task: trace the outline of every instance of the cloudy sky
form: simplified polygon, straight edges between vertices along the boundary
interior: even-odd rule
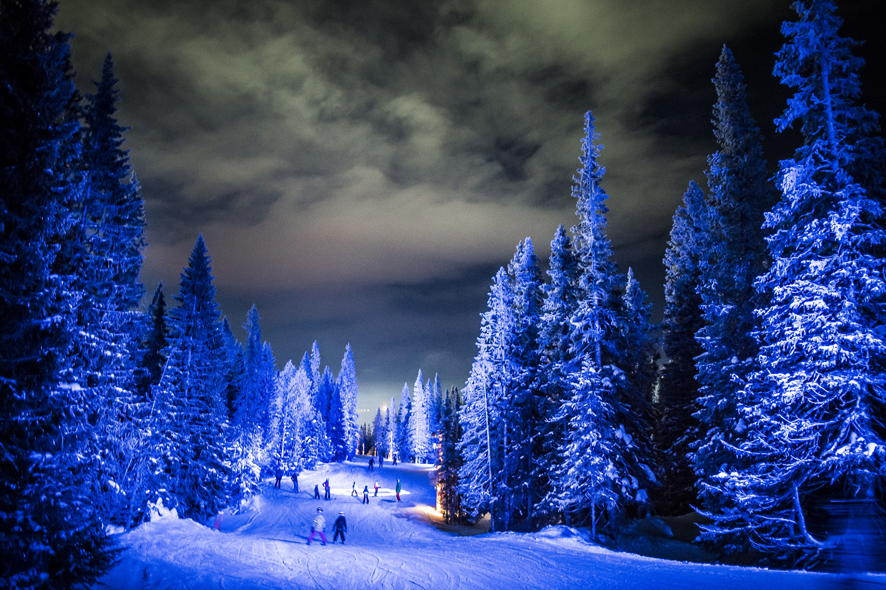
[[[789,0],[137,0],[61,0],[56,26],[77,35],[73,44],[79,86],[89,92],[107,51],[113,54],[122,94],[119,116],[146,204],[148,244],[142,278],[149,296],[161,280],[168,298],[178,290],[179,276],[198,234],[203,233],[212,258],[219,303],[239,337],[248,308],[256,303],[279,365],[299,358],[317,339],[324,362],[337,372],[346,343],[353,345],[363,410],[375,411],[423,370],[426,377],[439,373],[443,387],[462,386],[467,378],[492,276],[512,255],[518,242],[529,235],[543,261],[558,223],[570,228],[576,220],[570,189],[579,154],[584,112],[592,110],[601,136],[614,256],[622,270],[632,267],[654,304],[654,319],[660,318],[663,298],[663,257],[673,214],[690,180],[704,182],[705,157],[716,149],[710,125],[715,62],[724,43],[732,49],[747,79],[752,110],[765,136],[770,167],[793,151],[796,134],[775,135],[772,123],[789,93],[771,75],[781,22],[794,17]],[[844,33],[863,41],[865,103],[883,113],[883,0],[843,0]]]

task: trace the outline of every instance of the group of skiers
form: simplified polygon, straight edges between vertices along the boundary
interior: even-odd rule
[[[284,473],[283,468],[278,466],[275,472],[275,480],[274,489],[281,489],[281,483]],[[293,484],[293,492],[297,493],[299,491],[298,484],[298,476],[297,472],[293,472],[290,476]]]

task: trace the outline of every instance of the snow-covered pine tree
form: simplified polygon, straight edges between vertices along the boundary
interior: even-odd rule
[[[560,507],[548,503],[550,490],[550,466],[559,463],[560,448],[566,429],[566,420],[554,420],[569,389],[566,374],[569,357],[569,319],[575,310],[578,293],[578,265],[572,247],[572,241],[561,224],[552,239],[548,270],[549,282],[541,285],[543,301],[539,326],[537,386],[543,398],[540,410],[541,418],[539,431],[542,443],[541,453],[534,476],[539,500],[537,509],[543,512],[556,512]]]
[[[260,315],[254,304],[247,313],[247,319],[243,326],[248,337],[242,349],[242,362],[237,363],[241,370],[231,423],[232,451],[231,457],[234,480],[232,487],[232,496],[236,502],[241,503],[247,501],[258,492],[258,488],[263,460],[263,448],[262,413],[273,393],[275,383],[273,359],[269,365],[266,355],[266,344],[261,341]]]
[[[409,424],[411,412],[411,402],[408,384],[404,382],[400,400],[397,425],[397,436],[396,447],[399,460],[404,461],[409,461],[412,456],[411,451],[411,443],[409,433]]]
[[[539,501],[537,485],[534,479],[538,461],[543,453],[542,441],[539,435],[542,424],[541,408],[542,400],[538,384],[539,352],[538,347],[541,306],[541,275],[531,238],[527,237],[518,247],[508,267],[508,275],[512,283],[513,303],[512,323],[508,359],[508,398],[502,410],[506,478],[510,495],[505,500],[505,527],[510,528],[517,519],[532,522],[534,506]]]
[[[298,406],[296,377],[297,369],[290,359],[279,373],[276,380],[273,400],[271,406],[269,425],[266,436],[266,451],[272,472],[277,468],[290,469],[296,465],[297,457],[301,455],[298,440],[300,428],[298,412],[296,410]]]
[[[605,169],[596,161],[603,146],[595,144],[597,137],[593,117],[589,111],[585,116],[585,136],[582,142],[583,154],[573,190],[577,203],[578,225],[573,228],[575,250],[579,266],[579,294],[576,307],[570,319],[568,381],[571,393],[560,409],[560,420],[570,415],[570,426],[563,445],[561,462],[552,469],[554,482],[552,497],[566,512],[578,512],[595,526],[599,506],[608,524],[615,525],[626,504],[646,501],[645,484],[650,477],[634,455],[635,443],[625,427],[633,420],[633,410],[622,395],[628,386],[623,370],[615,364],[621,358],[618,344],[620,329],[617,294],[623,290],[622,281],[611,258],[611,247],[606,232],[606,194],[600,185]],[[578,471],[577,466],[591,471]]]
[[[0,5],[0,110],[5,114],[0,129],[0,227],[5,228],[0,234],[0,438],[2,442],[0,490],[0,578],[14,588],[61,588],[94,583],[112,563],[110,543],[89,491],[85,448],[90,405],[85,392],[68,374],[78,295],[73,289],[73,277],[63,274],[71,267],[59,257],[59,245],[69,231],[70,207],[81,199],[83,187],[77,161],[79,124],[74,115],[77,101],[70,61],[69,35],[52,31],[57,4],[43,0],[1,0]]]
[[[168,501],[175,501],[180,515],[201,518],[215,513],[227,503],[226,493],[230,470],[228,459],[228,426],[226,398],[226,354],[221,332],[220,312],[216,303],[209,256],[202,235],[197,240],[182,275],[179,294],[175,298],[180,305],[169,313],[173,335],[166,368],[154,395],[161,398],[160,413],[154,415],[158,422],[152,430],[162,432],[163,441],[155,446],[165,454],[159,457],[157,491],[165,488]]]
[[[716,246],[709,241],[710,231],[709,212],[703,191],[695,182],[690,182],[683,198],[683,204],[676,210],[664,260],[665,272],[665,303],[662,326],[662,343],[667,362],[660,372],[657,407],[658,421],[655,434],[655,445],[660,457],[657,470],[661,486],[656,489],[655,504],[662,514],[682,514],[689,510],[697,493],[695,487],[696,478],[690,456],[691,446],[698,438],[698,420],[694,415],[698,408],[698,383],[695,378],[695,358],[703,351],[695,336],[702,326],[701,298],[698,288],[706,258]]]
[[[623,405],[631,409],[624,413],[624,422],[627,433],[633,438],[634,444],[633,456],[643,473],[647,475],[650,489],[659,486],[652,470],[655,464],[652,446],[652,398],[655,369],[655,359],[654,342],[650,333],[650,312],[651,304],[647,302],[647,294],[642,289],[634,276],[632,268],[628,268],[620,312],[620,355],[618,366],[622,368],[626,378],[626,388],[621,392]]]
[[[161,281],[157,287],[145,315],[140,342],[139,364],[135,375],[136,391],[142,401],[147,401],[152,387],[159,382],[165,360],[164,352],[168,346],[168,330],[166,322],[166,305]]]
[[[758,310],[760,353],[737,403],[739,439],[734,445],[740,461],[709,478],[706,487],[729,502],[727,508],[712,514],[716,521],[709,534],[739,531],[755,547],[774,555],[800,558],[818,553],[830,540],[807,524],[811,507],[829,499],[873,500],[882,492],[886,467],[883,415],[886,394],[883,371],[886,346],[882,327],[886,286],[884,281],[882,185],[883,146],[876,114],[857,104],[861,91],[857,72],[863,61],[852,54],[853,41],[839,36],[840,19],[829,0],[795,1],[799,21],[784,23],[782,30],[788,41],[778,53],[774,74],[795,91],[783,116],[776,121],[780,131],[800,121],[805,142],[791,159],[781,161],[777,181],[783,197],[765,217],[771,265],[755,284],[767,303]]]
[[[244,383],[245,371],[243,346],[233,333],[228,319],[224,316],[220,330],[225,352],[226,366],[226,403],[229,420],[233,420],[236,412],[236,404]]]
[[[459,483],[458,474],[462,463],[460,454],[457,446],[462,434],[459,418],[459,411],[461,407],[461,395],[457,388],[445,391],[441,423],[440,443],[441,447],[441,463],[437,478],[439,503],[443,514],[448,524],[460,523],[464,518],[459,491]]]
[[[430,455],[429,414],[428,391],[423,382],[422,372],[420,368],[412,392],[411,410],[408,421],[409,441],[409,455],[413,457],[416,463],[426,463]]]
[[[501,504],[506,492],[502,481],[503,467],[501,409],[507,396],[506,388],[509,384],[508,368],[513,309],[513,296],[510,279],[503,267],[494,276],[488,300],[488,310],[481,315],[481,332],[477,342],[478,353],[473,362],[470,375],[464,391],[464,403],[459,414],[463,432],[457,447],[463,461],[458,473],[460,494],[465,511],[472,517],[485,513],[492,514],[491,530],[501,530],[505,519]]]
[[[340,410],[336,385],[334,377],[330,367],[326,366],[320,378],[316,402],[319,414],[322,418],[326,429],[326,446],[321,446],[320,461],[332,461],[335,456],[335,443],[340,437],[337,433],[340,423]]]
[[[772,193],[769,187],[759,131],[748,109],[743,78],[731,52],[724,46],[717,67],[716,85],[718,100],[714,108],[714,132],[720,149],[709,157],[708,182],[709,186],[707,252],[698,287],[704,324],[695,335],[704,352],[696,359],[699,400],[700,439],[693,458],[696,471],[700,479],[707,480],[720,473],[722,464],[734,464],[733,443],[739,416],[735,411],[738,392],[752,366],[758,347],[753,335],[755,319],[753,310],[763,303],[752,284],[768,265],[763,227],[764,214],[772,205]],[[704,505],[714,508],[719,502],[711,488],[701,488]]]
[[[337,377],[337,388],[341,402],[341,423],[342,441],[344,445],[344,453],[340,460],[348,460],[352,459],[357,450],[358,438],[359,431],[357,406],[358,398],[358,389],[355,365],[350,345],[348,343],[342,360],[340,372]]]
[[[388,434],[386,450],[390,459],[393,459],[397,451],[397,442],[399,439],[398,427],[399,423],[399,415],[398,408],[395,397],[392,396],[390,407],[386,411],[386,430]]]

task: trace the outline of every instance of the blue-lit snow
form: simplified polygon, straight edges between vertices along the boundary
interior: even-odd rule
[[[435,493],[430,480],[431,468],[408,465],[386,465],[369,473],[364,462],[324,465],[299,477],[300,493],[294,495],[289,477],[285,477],[282,490],[273,490],[273,478],[263,482],[261,494],[246,513],[221,516],[220,531],[213,530],[214,518],[202,523],[180,518],[160,507],[154,520],[116,538],[125,549],[119,564],[101,580],[100,586],[125,589],[321,589],[424,588],[429,590],[470,589],[577,588],[599,590],[672,590],[693,588],[807,590],[838,588],[847,580],[832,574],[774,571],[673,561],[613,551],[590,542],[586,531],[563,526],[549,527],[537,533],[504,533],[463,536],[433,527]],[[667,556],[671,545],[652,535],[644,538],[642,525],[630,545],[638,551]],[[329,545],[305,544],[317,506],[325,509]],[[345,545],[332,544],[331,524],[341,510],[346,514],[349,527]],[[368,507],[349,494],[355,480],[359,489],[379,483],[378,497],[371,495]],[[886,588],[886,575],[866,575],[852,587]],[[329,501],[313,499],[313,489],[329,477],[333,498]],[[402,502],[397,504],[394,493],[398,478],[403,482]]]

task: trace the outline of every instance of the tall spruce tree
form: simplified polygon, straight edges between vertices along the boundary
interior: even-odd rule
[[[341,406],[341,426],[342,440],[344,452],[340,460],[348,460],[352,459],[357,450],[359,429],[357,408],[358,394],[358,388],[355,365],[350,345],[348,344],[342,360],[340,372],[337,377],[337,389],[339,394]]]
[[[472,517],[487,513],[491,514],[491,531],[499,530],[505,526],[505,512],[502,503],[507,494],[502,448],[504,428],[501,411],[507,397],[509,354],[513,309],[513,295],[510,279],[503,267],[494,276],[488,299],[488,310],[481,315],[481,332],[477,342],[478,353],[473,362],[469,378],[464,390],[464,403],[458,416],[463,430],[458,446],[463,462],[458,472],[459,490],[466,513]]]
[[[4,113],[0,133],[0,276],[0,462],[0,552],[0,577],[16,588],[62,588],[94,582],[112,563],[110,543],[90,492],[86,449],[91,402],[69,372],[76,319],[72,313],[79,298],[69,262],[62,257],[59,246],[70,232],[71,211],[82,199],[84,184],[77,159],[80,128],[75,116],[78,100],[70,64],[69,34],[51,32],[58,4],[41,0],[0,1],[0,82],[0,112]]]
[[[698,290],[706,260],[714,245],[710,243],[709,211],[703,191],[695,182],[691,182],[683,197],[683,204],[676,210],[664,261],[666,275],[665,284],[665,304],[662,326],[662,344],[667,361],[660,373],[657,408],[658,420],[655,435],[655,445],[661,459],[658,463],[658,472],[661,485],[655,492],[655,501],[658,511],[664,514],[680,514],[689,510],[697,494],[695,487],[696,477],[690,455],[692,445],[698,438],[698,418],[694,415],[698,408],[698,383],[695,377],[695,358],[703,352],[695,336],[702,326],[701,297]]]
[[[170,312],[173,335],[164,373],[153,395],[158,401],[153,430],[161,434],[156,446],[160,455],[153,489],[168,507],[176,507],[182,516],[202,518],[215,513],[226,504],[230,466],[228,460],[228,414],[226,402],[226,353],[221,332],[220,312],[215,301],[216,288],[212,285],[211,262],[202,234],[197,240],[182,275],[179,294],[175,298],[180,305]]]
[[[548,269],[549,282],[541,286],[543,302],[540,320],[538,348],[539,367],[537,371],[538,389],[543,398],[540,414],[541,418],[539,432],[542,443],[541,452],[534,477],[539,498],[539,509],[543,512],[557,512],[560,506],[550,503],[550,466],[555,465],[559,462],[561,444],[566,432],[566,420],[557,420],[558,411],[570,389],[566,377],[569,364],[569,319],[575,310],[578,294],[578,264],[572,246],[572,240],[560,224],[552,241]]]
[[[646,501],[645,483],[649,480],[641,459],[635,456],[635,441],[629,431],[636,409],[631,407],[625,395],[630,386],[623,370],[616,364],[620,359],[619,340],[620,326],[618,293],[623,290],[623,280],[617,273],[606,231],[607,196],[600,184],[605,170],[597,161],[602,146],[598,145],[593,116],[588,112],[585,117],[581,164],[573,190],[579,222],[573,230],[580,273],[578,301],[570,318],[568,382],[571,392],[559,409],[559,419],[569,419],[568,431],[562,447],[562,460],[554,469],[553,499],[562,509],[588,521],[594,531],[598,517],[602,516],[609,525],[616,525],[627,505]]]
[[[700,440],[694,456],[695,469],[702,480],[708,480],[719,472],[723,463],[734,464],[733,447],[737,421],[741,419],[736,412],[737,393],[751,368],[758,349],[753,335],[755,322],[754,309],[761,306],[761,295],[755,292],[754,281],[768,266],[763,228],[764,214],[772,204],[759,131],[748,109],[743,78],[731,52],[724,46],[717,67],[716,85],[718,100],[714,108],[714,132],[720,149],[709,157],[708,183],[709,187],[707,256],[704,261],[698,289],[704,323],[695,336],[703,349],[696,361],[700,396],[698,417],[701,424]],[[719,501],[708,488],[702,487],[702,497],[707,506],[712,507]]]
[[[414,457],[416,463],[425,463],[430,457],[431,445],[429,427],[429,407],[428,390],[424,386],[421,369],[419,371],[413,387],[411,410],[408,422],[409,438],[409,454]]]
[[[756,284],[766,303],[757,311],[761,321],[756,369],[748,378],[738,400],[736,428],[742,437],[733,443],[738,460],[712,476],[706,486],[729,506],[713,513],[716,522],[709,534],[726,534],[737,531],[755,547],[774,555],[801,558],[819,553],[830,540],[809,526],[810,511],[824,499],[853,499],[873,501],[882,490],[886,468],[883,415],[886,394],[883,368],[886,349],[882,327],[886,289],[882,249],[882,183],[883,141],[874,135],[878,130],[876,114],[857,104],[861,91],[857,72],[863,62],[851,52],[854,42],[837,34],[841,21],[829,0],[798,1],[793,4],[800,20],[782,25],[787,41],[777,55],[775,74],[795,91],[783,116],[776,121],[780,130],[801,122],[804,142],[792,159],[781,161],[777,181],[782,197],[766,218],[771,266]]]

